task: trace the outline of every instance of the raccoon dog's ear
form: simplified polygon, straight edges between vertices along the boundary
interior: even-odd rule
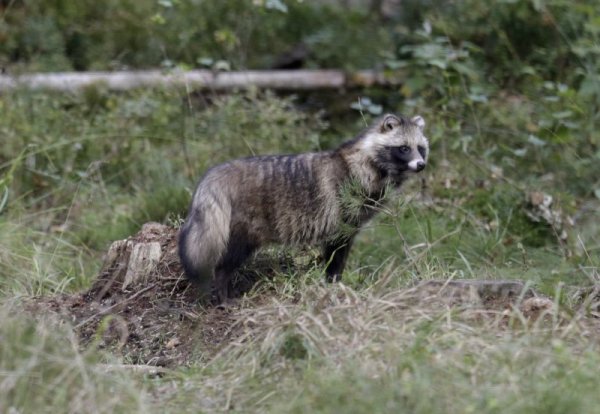
[[[425,126],[425,122],[423,118],[421,116],[417,115],[417,116],[412,117],[411,122],[414,123],[422,132]]]
[[[384,117],[381,123],[381,125],[380,129],[382,133],[388,132],[392,130],[401,126],[402,122],[399,118],[393,115],[389,114]]]

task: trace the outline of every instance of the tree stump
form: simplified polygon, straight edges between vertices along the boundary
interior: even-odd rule
[[[112,290],[117,289],[123,292],[140,289],[146,286],[153,281],[166,281],[174,279],[181,279],[182,270],[177,253],[177,230],[171,227],[157,223],[145,223],[137,234],[127,239],[113,242],[105,256],[103,264],[98,277],[91,290],[99,293],[99,299]]]

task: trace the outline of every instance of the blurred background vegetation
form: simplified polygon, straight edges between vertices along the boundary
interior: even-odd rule
[[[401,77],[401,87],[290,93],[250,90],[223,94],[171,89],[148,89],[114,93],[97,84],[75,95],[19,90],[0,94],[0,294],[5,298],[79,290],[89,285],[110,242],[136,232],[144,222],[152,220],[178,225],[185,212],[196,181],[207,168],[221,161],[246,155],[328,149],[355,135],[369,120],[385,111],[424,115],[432,148],[424,194],[417,183],[357,239],[344,281],[359,290],[386,276],[404,285],[426,278],[517,278],[531,281],[542,291],[552,295],[563,284],[578,287],[599,282],[600,250],[600,2],[596,0],[371,0],[235,0],[0,0],[0,66],[5,73],[163,68],[229,70],[291,68],[377,69]],[[596,380],[586,375],[591,391],[567,404],[595,402]],[[474,372],[487,364],[468,354],[463,362]],[[519,397],[490,386],[490,400]],[[416,386],[426,395],[435,377],[426,374]],[[543,382],[551,395],[569,380],[567,375],[556,384]],[[458,392],[464,399],[453,412],[467,412],[469,397]],[[553,197],[544,214],[539,194]],[[445,400],[456,400],[456,389],[449,388]],[[514,368],[498,358],[499,370]],[[18,397],[26,400],[27,378]],[[0,324],[0,337],[10,328]],[[516,352],[507,341],[508,354]],[[464,390],[472,388],[464,378]]]
[[[530,1],[502,0],[489,3],[474,0],[280,1],[127,0],[123,1],[4,0],[0,1],[0,63],[8,74],[38,71],[198,68],[221,70],[296,68],[376,69],[400,75],[402,87],[317,92],[292,95],[255,91],[233,93],[226,96],[177,90],[151,90],[109,93],[100,84],[74,96],[20,91],[0,96],[1,122],[2,221],[15,212],[31,214],[38,230],[63,229],[66,237],[89,248],[102,250],[110,240],[129,234],[143,222],[182,215],[196,178],[213,162],[255,153],[328,149],[360,130],[368,119],[386,110],[425,115],[432,146],[430,186],[434,197],[464,209],[485,226],[505,228],[513,235],[508,245],[528,244],[537,247],[558,242],[570,257],[583,254],[575,232],[571,240],[555,236],[591,208],[588,203],[600,197],[600,137],[598,131],[600,89],[598,1]],[[560,226],[547,222],[536,223],[526,216],[527,191],[543,190],[552,195]],[[97,208],[82,207],[90,202]]]

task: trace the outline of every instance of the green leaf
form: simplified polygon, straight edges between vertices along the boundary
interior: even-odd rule
[[[443,70],[445,70],[447,67],[447,62],[444,61],[440,59],[431,59],[427,62],[431,65],[435,67],[437,67]]]
[[[209,57],[202,57],[197,59],[197,63],[203,66],[209,67],[213,65],[215,60]]]
[[[478,77],[478,73],[470,67],[468,65],[458,62],[453,62],[451,66],[454,69],[459,73],[464,75],[467,76],[472,79],[476,79]]]
[[[488,99],[486,95],[482,94],[469,94],[469,98],[472,102],[483,103],[487,103],[488,101]]]
[[[280,0],[266,0],[265,5],[266,9],[272,9],[280,11],[286,14],[288,10],[287,5]]]
[[[551,115],[556,119],[565,119],[571,117],[573,114],[574,113],[570,110],[566,110],[564,111],[556,112]]]
[[[583,97],[588,97],[600,94],[600,77],[595,74],[590,74],[584,78],[579,87],[578,94]]]
[[[544,146],[546,145],[546,141],[543,140],[536,136],[532,134],[530,134],[527,139],[527,142],[535,146],[540,147]]]
[[[374,104],[367,107],[368,111],[373,115],[379,115],[383,112],[383,108],[382,105],[380,105]]]

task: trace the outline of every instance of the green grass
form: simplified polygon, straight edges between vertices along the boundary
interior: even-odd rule
[[[141,373],[123,365],[129,356],[81,346],[71,325],[48,318],[32,316],[13,303],[37,296],[79,291],[90,286],[110,242],[132,235],[148,220],[176,225],[184,215],[196,181],[207,167],[226,159],[253,154],[308,151],[329,148],[363,128],[362,116],[348,112],[349,123],[319,117],[294,106],[302,98],[282,98],[256,91],[215,98],[208,108],[181,91],[141,91],[116,94],[91,90],[78,97],[20,91],[0,97],[0,126],[5,141],[0,148],[0,194],[8,194],[0,212],[0,409],[24,412],[307,412],[484,412],[488,413],[593,412],[598,405],[598,323],[572,296],[575,290],[598,282],[600,234],[595,196],[570,186],[573,174],[555,174],[540,188],[539,163],[530,164],[519,159],[507,160],[506,153],[485,152],[493,140],[484,135],[471,142],[471,151],[449,145],[462,137],[461,129],[443,130],[447,114],[409,106],[391,109],[425,113],[432,145],[431,162],[426,172],[428,188],[423,197],[419,181],[407,186],[356,239],[342,285],[324,285],[322,268],[315,265],[307,272],[282,272],[250,293],[235,312],[236,327],[243,326],[242,337],[212,356],[199,344],[193,365],[170,370],[159,376]],[[419,280],[475,278],[525,280],[560,304],[537,323],[527,324],[518,310],[481,319],[469,308],[451,308],[439,303],[415,301],[405,289]],[[527,192],[541,188],[552,193],[564,216],[577,217],[561,241],[549,225],[528,219]],[[514,127],[510,118],[498,118],[511,103],[498,100],[494,119],[487,116],[488,107],[476,114],[482,128],[502,122],[506,130]],[[556,153],[548,149],[538,162],[556,162]],[[565,154],[558,169],[574,160]],[[500,177],[497,167],[506,166]]]
[[[107,367],[117,359],[112,356],[103,354],[92,348],[84,351],[80,350],[78,339],[74,331],[54,318],[39,316],[34,319],[26,314],[15,305],[4,303],[0,311],[1,318],[0,327],[0,411],[5,412],[41,413],[70,412],[108,413],[117,412],[145,412],[150,409],[148,395],[142,383],[119,371],[110,371]]]
[[[0,65],[6,72],[138,68],[267,68],[300,43],[308,48],[304,67],[389,70],[404,81],[400,88],[335,91],[285,96],[254,90],[229,94],[149,89],[111,94],[101,85],[67,95],[21,90],[0,94],[0,413],[251,412],[598,413],[600,336],[597,298],[580,299],[580,290],[600,283],[600,91],[597,1],[423,1],[405,0],[398,15],[380,19],[366,10],[344,7],[347,2],[154,0],[53,2],[32,0],[0,2]],[[328,286],[312,252],[290,252],[302,265],[263,281],[226,314],[237,339],[214,350],[199,340],[190,365],[163,370],[157,375],[129,363],[137,358],[118,347],[104,350],[101,331],[83,346],[70,319],[55,318],[46,306],[32,311],[33,298],[81,291],[91,286],[110,242],[130,236],[148,221],[179,225],[198,179],[209,166],[235,157],[328,149],[359,132],[381,104],[381,110],[424,116],[431,147],[424,194],[418,181],[406,186],[358,236],[341,283]],[[555,302],[538,320],[527,320],[519,307],[485,314],[468,303],[453,307],[439,299],[416,297],[410,286],[424,279],[522,279]],[[532,220],[531,191],[540,191],[553,196],[552,211],[563,221],[561,228]],[[360,113],[350,108],[362,95],[372,101]]]
[[[263,305],[249,304],[241,310],[241,320],[250,324],[243,339],[225,349],[207,365],[197,370],[186,370],[180,385],[199,390],[197,395],[176,394],[164,402],[171,408],[192,411],[201,407],[207,410],[231,410],[235,412],[366,412],[485,412],[498,413],[571,412],[594,412],[598,400],[596,366],[598,362],[598,340],[585,335],[592,326],[578,317],[569,317],[561,311],[550,311],[547,318],[531,325],[521,325],[519,311],[481,319],[474,310],[440,308],[438,301],[415,302],[411,295],[387,286],[384,292],[372,294],[341,287],[319,286],[309,279],[309,284],[297,287],[294,300],[275,298]],[[511,323],[503,322],[506,317],[513,318]]]

